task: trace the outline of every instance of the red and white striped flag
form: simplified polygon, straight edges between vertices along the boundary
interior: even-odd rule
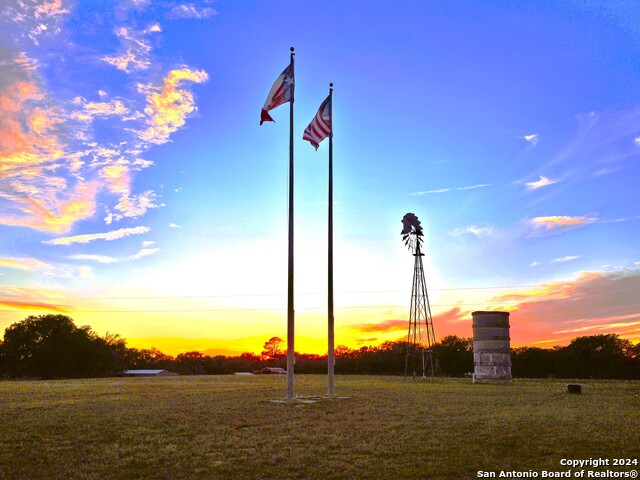
[[[261,112],[260,126],[266,121],[275,122],[268,112],[269,111],[287,102],[293,102],[294,96],[294,72],[293,63],[291,63],[278,77],[272,86]]]
[[[315,148],[317,150],[320,142],[326,138],[332,133],[331,102],[331,94],[322,103],[314,118],[306,128],[303,135],[303,140],[309,141]]]

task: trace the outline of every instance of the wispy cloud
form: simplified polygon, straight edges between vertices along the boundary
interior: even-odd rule
[[[144,34],[151,32],[158,32],[159,30],[155,29],[146,30],[139,32],[130,27],[124,26],[119,26],[114,32],[121,44],[119,51],[115,54],[102,56],[102,60],[107,63],[127,73],[142,70],[146,70],[151,66],[150,53],[152,49],[151,45],[144,38]]]
[[[68,245],[76,243],[86,244],[98,240],[112,241],[126,237],[126,236],[143,234],[152,230],[148,227],[140,226],[141,227],[125,228],[103,233],[87,234],[68,237],[59,238],[42,242],[45,244],[52,245]]]
[[[444,188],[436,189],[425,191],[414,192],[409,195],[416,196],[420,196],[428,194],[446,193],[452,191],[464,191],[477,189],[481,188],[485,188],[491,186],[491,184],[477,184],[473,185],[455,188]]]
[[[168,18],[173,19],[205,19],[217,15],[217,13],[213,8],[201,6],[194,3],[187,3],[174,6],[168,14]]]
[[[547,177],[541,175],[538,181],[531,182],[525,183],[528,188],[528,189],[533,190],[557,183],[557,181],[556,180],[552,180]]]
[[[539,138],[538,134],[529,134],[531,135],[526,135],[523,137],[525,141],[529,142],[532,146],[534,146],[538,143],[539,139]]]
[[[546,263],[553,264],[564,263],[572,261],[577,259],[581,256],[577,255],[568,255],[570,256],[565,256],[556,258],[544,263]],[[543,264],[543,262],[538,261],[534,261],[528,266],[533,267],[535,267],[539,266]]]
[[[174,223],[170,223],[168,224],[169,228],[179,229],[183,228],[179,225]]]
[[[23,25],[28,37],[35,45],[39,45],[41,36],[48,35],[55,35],[60,32],[64,14],[69,13],[69,10],[65,9],[62,4],[62,0],[41,1],[21,2],[3,2],[4,4],[0,9],[0,14],[17,24]]]
[[[476,184],[474,185],[456,188],[455,190],[461,191],[472,190],[481,188],[485,188],[491,186],[491,184]]]
[[[96,117],[100,117],[115,116],[124,117],[129,114],[129,109],[127,108],[122,100],[114,100],[107,102],[87,102],[86,99],[79,97],[75,97],[74,103],[82,107],[82,110],[74,111],[71,115],[72,118],[85,122],[90,122]]]
[[[110,224],[114,221],[118,221],[124,218],[140,218],[150,209],[158,208],[165,205],[156,203],[157,196],[154,191],[149,190],[139,195],[130,196],[126,194],[122,196],[118,204],[116,204],[114,208],[118,213],[113,213],[108,210],[105,219],[105,224]]]
[[[162,250],[158,248],[143,248],[135,254],[120,258],[117,258],[108,256],[92,254],[77,254],[68,256],[69,259],[85,261],[91,261],[106,264],[119,263],[127,261],[137,260],[154,254]]]
[[[115,258],[103,255],[91,254],[74,254],[76,255],[71,255],[66,258],[74,260],[88,261],[92,261],[104,264],[109,264],[118,262],[119,261]]]
[[[132,260],[137,260],[147,256],[153,255],[161,250],[160,248],[144,248],[139,251],[139,252],[135,254],[130,257]]]
[[[573,229],[594,223],[598,221],[598,217],[588,216],[542,216],[540,217],[536,217],[528,221],[528,223],[531,228],[530,236],[543,236],[556,234]]]
[[[550,263],[564,263],[569,262],[578,258],[580,257],[577,255],[570,255],[572,256],[567,256],[556,258],[550,261]]]
[[[93,271],[88,267],[84,266],[78,267],[44,262],[34,258],[26,258],[4,257],[0,259],[0,268],[4,268],[17,269],[32,272],[52,277],[66,279],[85,278],[93,278]]]
[[[0,267],[24,270],[29,271],[50,271],[54,268],[51,264],[38,260],[34,258],[22,258],[4,257],[0,259]]]
[[[481,237],[491,236],[494,232],[493,227],[487,226],[481,226],[472,225],[456,229],[450,234],[457,237],[458,236],[469,234],[474,236]]]

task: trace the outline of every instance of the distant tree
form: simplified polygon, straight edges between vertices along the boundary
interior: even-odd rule
[[[29,377],[52,378],[68,377],[73,378],[112,375],[117,372],[118,364],[112,345],[102,339],[88,326],[76,327],[72,319],[63,315],[30,316],[8,327],[5,331],[1,354],[5,371],[8,375],[16,377],[24,376]]]
[[[296,353],[296,361],[295,372],[303,374],[327,374],[327,355],[312,354]]]
[[[235,357],[227,357],[227,361],[230,368],[230,371],[227,373],[240,372],[250,372],[260,369],[262,360],[261,357],[252,353],[247,352]]]
[[[559,358],[558,349],[545,349],[537,347],[520,347],[511,350],[512,372],[513,377],[526,378],[545,378],[550,375],[558,375],[558,360]]]
[[[443,338],[433,346],[433,350],[442,374],[450,376],[461,377],[468,372],[472,372],[474,368],[473,361],[473,340],[470,338],[462,338],[455,335],[450,335]]]
[[[263,361],[276,363],[284,357],[285,353],[283,347],[284,341],[279,337],[276,336],[271,338],[264,344],[262,354],[261,352],[261,357]]]
[[[178,366],[179,374],[200,375],[205,374],[205,356],[200,352],[194,351],[179,354],[176,358],[176,362]]]
[[[334,350],[334,354],[336,359],[341,359],[348,358],[354,354],[354,350],[346,346],[342,345],[337,345]]]
[[[127,350],[126,355],[126,362],[129,369],[165,369],[171,371],[175,364],[175,359],[171,356],[165,354],[153,346],[151,349],[138,349],[132,348]]]
[[[570,344],[560,350],[560,368],[562,376],[566,378],[625,378],[635,362],[633,358],[634,346],[629,340],[619,338],[617,334],[602,334],[600,335],[584,336],[573,339]]]

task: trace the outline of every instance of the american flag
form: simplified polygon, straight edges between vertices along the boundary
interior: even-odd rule
[[[306,128],[303,135],[303,140],[309,141],[315,148],[317,150],[320,142],[326,138],[332,133],[331,102],[331,96],[328,96],[320,106],[314,118]]]
[[[285,103],[293,101],[294,95],[294,72],[293,63],[291,63],[278,77],[272,86],[261,112],[260,126],[266,121],[270,121],[274,122],[273,118],[267,112]]]

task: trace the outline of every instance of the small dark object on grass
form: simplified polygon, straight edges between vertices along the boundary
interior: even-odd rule
[[[577,384],[569,384],[568,387],[568,393],[575,394],[581,394],[581,385]]]

